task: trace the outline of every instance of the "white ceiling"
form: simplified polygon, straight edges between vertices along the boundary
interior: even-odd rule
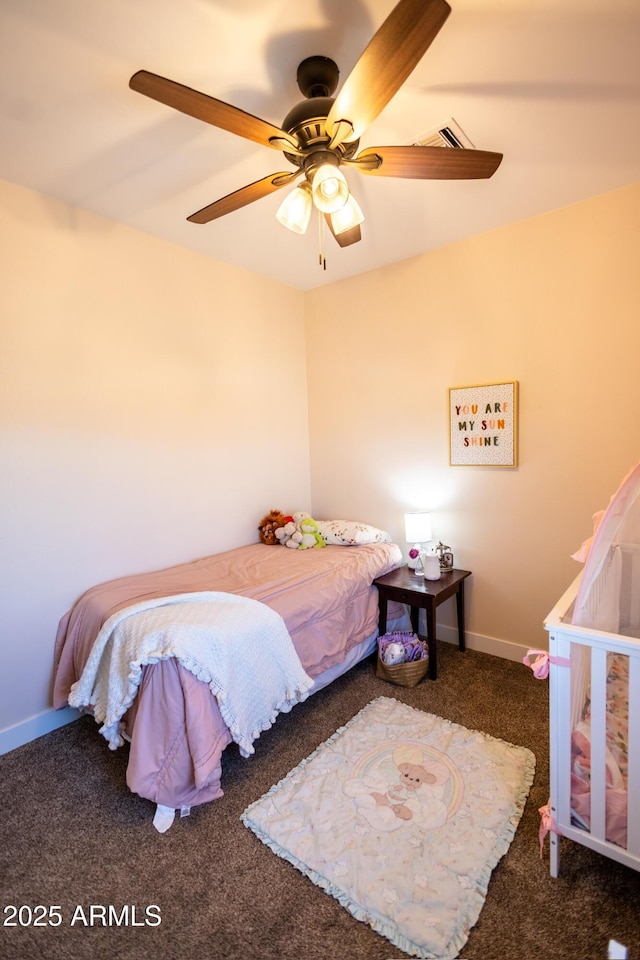
[[[302,98],[295,81],[297,63],[315,53],[335,59],[344,79],[393,6],[395,0],[0,0],[0,177],[302,290],[367,271],[481,232],[624,186],[640,179],[640,0],[450,0],[453,11],[421,63],[361,139],[361,146],[409,143],[454,120],[476,148],[502,152],[505,158],[493,179],[476,181],[415,181],[363,176],[352,170],[346,174],[366,217],[362,242],[343,250],[327,237],[327,271],[319,269],[317,230],[299,238],[275,222],[275,211],[288,188],[206,225],[187,223],[186,216],[224,195],[289,165],[279,153],[193,119],[128,89],[129,76],[143,68],[202,91],[280,126],[288,110]]]

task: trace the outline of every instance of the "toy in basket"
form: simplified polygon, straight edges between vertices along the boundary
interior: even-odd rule
[[[378,638],[378,653],[376,671],[376,676],[398,685],[409,687],[415,686],[424,678],[428,669],[428,653],[426,645],[416,634],[398,631],[385,634]]]

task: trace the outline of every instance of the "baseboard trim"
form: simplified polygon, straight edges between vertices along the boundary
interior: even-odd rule
[[[466,648],[521,663],[529,648],[509,641],[467,632],[465,634],[465,642]],[[437,624],[437,635],[438,639],[458,646],[458,632],[457,627]]]
[[[76,720],[81,715],[78,710],[70,707],[66,707],[59,710],[50,709],[4,729],[0,731],[0,756],[11,751]]]

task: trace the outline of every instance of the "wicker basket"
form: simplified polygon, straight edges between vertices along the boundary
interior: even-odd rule
[[[376,670],[376,676],[394,684],[406,687],[414,687],[423,679],[428,670],[428,657],[424,659],[410,662],[392,665],[386,665],[378,656]]]
[[[414,687],[423,679],[428,671],[429,661],[425,646],[425,655],[423,659],[389,665],[385,664],[381,659],[378,645],[378,651],[376,669],[376,676],[394,684],[406,687]],[[400,634],[397,639],[406,638],[407,634]],[[387,634],[378,640],[386,639],[391,636]],[[397,635],[392,635],[395,640]]]

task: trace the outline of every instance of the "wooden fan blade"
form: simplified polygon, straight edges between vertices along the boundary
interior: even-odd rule
[[[356,225],[338,234],[334,233],[330,214],[325,214],[325,220],[332,235],[341,248],[351,245],[361,240],[361,229],[359,224]]]
[[[490,178],[495,172],[504,156],[500,153],[480,150],[427,146],[387,146],[366,148],[353,160],[348,163],[355,166],[363,173],[380,176],[415,179],[441,179],[445,180]],[[377,156],[381,162],[376,167],[372,162]]]
[[[282,150],[285,145],[290,145],[294,152],[298,152],[297,142],[281,129],[238,108],[178,83],[146,71],[142,70],[134,74],[129,81],[129,86],[135,91],[202,121],[263,145]]]
[[[295,178],[300,175],[300,171],[273,174],[240,189],[212,203],[186,218],[191,222],[202,224],[206,223],[232,212],[246,205],[262,198],[288,184]]]
[[[373,37],[344,83],[330,110],[326,123],[326,129],[334,139],[332,145],[358,139],[394,95],[418,63],[442,27],[452,9],[445,0],[400,0]]]

